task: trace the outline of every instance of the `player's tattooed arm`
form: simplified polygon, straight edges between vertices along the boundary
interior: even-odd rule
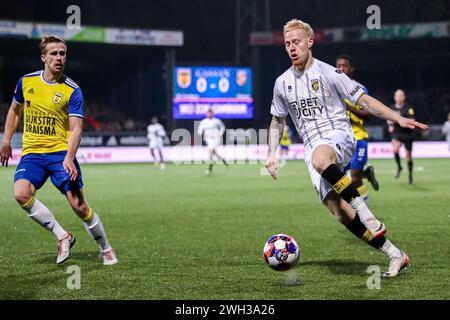
[[[272,116],[272,120],[270,125],[269,134],[269,155],[271,154],[275,154],[281,138],[282,136],[286,120],[286,117],[282,117]]]
[[[376,99],[366,94],[362,94],[360,98],[358,99],[357,104],[361,106],[366,110],[375,116],[392,122],[397,123],[402,127],[411,129],[418,128],[424,130],[428,129],[428,125],[418,122],[414,120],[402,117],[401,115],[392,110]]]
[[[269,137],[268,148],[269,146],[268,156],[266,162],[266,167],[268,171],[271,175],[274,180],[277,180],[278,160],[276,156],[276,151],[283,133],[284,128],[286,120],[285,116],[281,117],[273,116],[270,126],[269,133]]]
[[[5,129],[1,145],[0,146],[0,161],[2,166],[8,166],[8,162],[12,155],[11,141],[13,136],[16,131],[19,124],[20,118],[20,114],[22,109],[22,105],[18,104],[17,102],[13,100],[9,109],[7,116],[5,125]]]

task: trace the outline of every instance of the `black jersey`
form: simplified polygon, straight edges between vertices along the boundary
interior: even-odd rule
[[[407,118],[414,118],[415,116],[415,111],[414,107],[406,104],[405,104],[400,108],[398,108],[394,105],[391,107],[394,112],[400,113],[401,116]],[[414,130],[414,129],[405,128],[401,127],[398,123],[394,123],[394,134],[413,134]]]

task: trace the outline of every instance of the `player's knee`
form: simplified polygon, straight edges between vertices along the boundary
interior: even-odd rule
[[[400,149],[400,145],[394,145],[393,148],[393,152],[395,153],[399,153]]]
[[[33,195],[28,191],[20,190],[16,190],[14,196],[15,196],[15,200],[22,206],[26,204],[26,203],[30,201]]]
[[[334,151],[333,151],[331,147],[324,145],[320,145],[313,152],[311,161],[314,168],[320,174],[332,164],[336,163],[336,155]]]
[[[319,174],[323,174],[321,173],[326,170],[330,165],[334,163],[332,158],[330,157],[317,156],[312,158],[312,164],[315,170],[319,172]]]

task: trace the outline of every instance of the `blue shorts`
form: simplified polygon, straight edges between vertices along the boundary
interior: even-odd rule
[[[283,151],[284,150],[288,151],[289,150],[289,146],[287,145],[280,145],[280,147]]]
[[[346,167],[344,168],[344,172],[350,169],[358,170],[362,171],[364,167],[367,162],[368,156],[368,141],[366,140],[357,140],[356,142],[356,146],[355,151],[350,161]]]
[[[58,188],[61,193],[65,194],[70,190],[82,189],[83,186],[81,170],[77,160],[74,160],[75,167],[77,168],[78,174],[76,181],[70,181],[70,177],[63,167],[63,161],[68,151],[61,151],[58,152],[42,154],[30,153],[22,157],[17,167],[14,178],[14,182],[21,179],[25,179],[31,182],[36,189],[37,190],[41,188],[49,177],[56,188]]]

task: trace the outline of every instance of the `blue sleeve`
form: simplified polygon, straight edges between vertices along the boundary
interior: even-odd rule
[[[68,113],[69,111],[69,116],[77,116],[83,118],[84,118],[83,101],[83,96],[80,88],[78,88],[73,91],[69,101]]]
[[[13,95],[13,98],[17,103],[22,105],[24,102],[23,92],[22,87],[22,79],[21,77],[17,84]]]
[[[364,86],[362,87],[365,93],[368,94],[369,94],[368,89]]]

